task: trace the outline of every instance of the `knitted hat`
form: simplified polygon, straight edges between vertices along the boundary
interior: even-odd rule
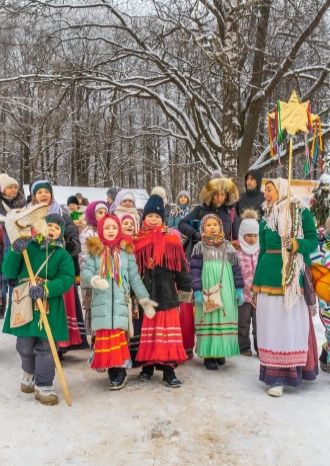
[[[161,186],[156,186],[152,189],[151,194],[151,196],[156,195],[162,198],[164,203],[164,207],[167,203],[168,205],[168,201],[165,189]]]
[[[155,195],[151,195],[144,207],[142,219],[144,220],[147,215],[153,213],[158,214],[162,219],[164,222],[165,212],[164,202],[161,196],[153,194]]]
[[[121,189],[122,188],[116,187],[111,187],[113,188],[109,188],[106,193],[107,197],[111,197],[112,201],[113,200],[117,197],[116,196]]]
[[[46,219],[46,223],[54,223],[61,227],[61,235],[63,236],[65,228],[65,222],[62,216],[58,214],[54,213],[46,216],[45,221]]]
[[[35,195],[38,190],[43,188],[49,191],[53,197],[53,191],[52,186],[49,180],[37,180],[33,182],[31,186],[30,191],[33,194],[31,195]]]
[[[0,173],[0,189],[1,193],[4,193],[5,190],[8,186],[13,185],[17,185],[17,187],[19,186],[18,182],[7,174],[6,173],[2,173],[1,175]]]
[[[108,207],[105,201],[100,200],[98,201],[94,201],[89,203],[86,208],[85,213],[85,219],[88,225],[94,226],[94,228],[97,224],[97,221],[95,217],[95,212],[101,208],[102,207],[106,209],[108,212]]]
[[[69,196],[67,200],[67,205],[69,206],[71,204],[75,204],[79,206],[79,202],[76,196]]]
[[[108,211],[107,207],[104,202],[97,202],[95,205],[94,209],[94,213],[95,213],[99,210],[102,209],[106,209]]]
[[[185,190],[182,190],[178,193],[177,198],[177,202],[178,202],[180,197],[183,196],[187,197],[188,201],[189,204],[191,200],[189,192]]]

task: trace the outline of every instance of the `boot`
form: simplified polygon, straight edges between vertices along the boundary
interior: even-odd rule
[[[268,395],[275,397],[281,397],[283,393],[283,386],[273,386],[268,389]]]
[[[152,365],[147,365],[149,366],[144,366],[138,377],[138,379],[139,381],[148,382],[150,381],[152,376],[153,376],[154,370],[154,366]]]
[[[21,384],[21,391],[24,393],[33,393],[34,391],[34,375],[24,371],[23,372]]]
[[[220,366],[224,365],[226,361],[224,357],[220,357],[222,358],[217,358],[217,360],[216,360],[218,365]]]
[[[109,390],[118,390],[122,389],[125,385],[127,381],[127,374],[126,369],[122,368],[112,368],[108,370],[109,378],[110,382],[109,383]]]
[[[218,366],[217,359],[213,358],[205,358],[204,361],[204,365],[206,369],[211,370],[218,370]]]
[[[35,385],[34,389],[35,395],[35,399],[46,405],[54,405],[58,404],[58,396],[54,390],[54,389],[53,385],[47,386],[39,386]]]
[[[163,375],[163,381],[166,386],[172,388],[177,388],[181,387],[182,382],[178,379],[177,378],[173,368],[164,368]]]

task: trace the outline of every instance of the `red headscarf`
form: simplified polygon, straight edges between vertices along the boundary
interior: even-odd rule
[[[135,254],[140,274],[142,273],[145,267],[151,269],[157,266],[163,266],[173,271],[180,271],[188,268],[187,262],[180,238],[177,234],[173,233],[164,225],[152,227],[144,221],[137,238],[134,243]]]
[[[110,214],[106,214],[103,218],[100,219],[97,225],[98,236],[105,247],[103,252],[101,258],[100,274],[102,278],[113,279],[117,282],[118,285],[121,285],[122,279],[121,275],[120,250],[120,245],[123,240],[127,243],[131,242],[131,238],[123,234],[122,231],[119,219],[115,216]],[[117,224],[118,228],[118,233],[115,239],[111,240],[105,239],[103,230],[106,219],[111,219]]]

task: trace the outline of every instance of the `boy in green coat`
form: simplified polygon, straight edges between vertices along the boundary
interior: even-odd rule
[[[46,217],[48,232],[48,238],[38,235],[27,245],[27,252],[29,256],[34,274],[44,265],[36,278],[37,286],[30,286],[29,294],[32,299],[33,309],[33,320],[21,327],[11,328],[11,303],[9,306],[4,323],[3,332],[17,336],[17,343],[16,348],[22,360],[23,377],[20,390],[25,393],[35,393],[35,398],[44,404],[52,405],[58,403],[58,397],[53,388],[53,382],[55,375],[55,365],[47,337],[44,328],[40,324],[40,311],[34,307],[36,298],[45,299],[48,310],[48,320],[55,342],[68,339],[67,321],[63,299],[63,294],[70,288],[74,281],[74,268],[72,258],[63,246],[64,221],[59,214],[51,214]],[[20,284],[29,279],[27,269],[22,254],[10,248],[5,256],[2,268],[2,272],[10,279],[15,280]]]

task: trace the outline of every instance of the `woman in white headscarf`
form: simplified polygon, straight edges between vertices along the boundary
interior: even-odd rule
[[[304,279],[305,265],[310,266],[310,254],[316,249],[318,242],[313,216],[292,194],[290,198],[290,210],[287,209],[287,200],[288,184],[286,180],[280,178],[267,181],[265,188],[265,202],[263,206],[265,214],[260,224],[259,236],[260,240],[260,252],[252,289],[256,292],[257,335],[260,364],[260,380],[269,386],[268,394],[272,396],[282,396],[284,386],[297,387],[302,383],[302,379],[312,380],[316,379],[318,363],[314,352],[316,344],[314,330],[310,314],[304,298]],[[282,286],[283,257],[287,258],[286,275],[286,285]]]

